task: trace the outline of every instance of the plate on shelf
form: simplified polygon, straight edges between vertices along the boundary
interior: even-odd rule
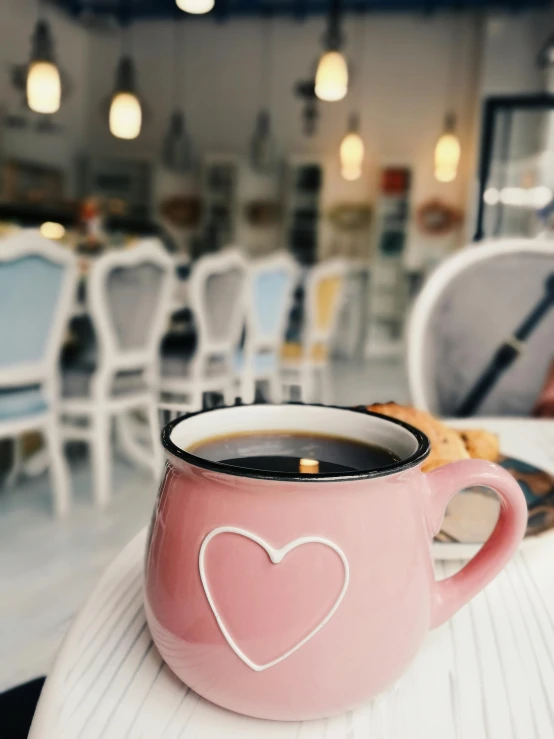
[[[433,551],[435,559],[463,559],[472,557],[491,533],[498,517],[500,506],[499,500],[491,490],[483,487],[474,487],[465,490],[453,498],[448,506],[441,529],[434,542]],[[554,528],[554,476],[526,462],[507,456],[501,458],[498,463],[515,477],[524,492],[528,508],[528,523],[525,540],[531,539]]]

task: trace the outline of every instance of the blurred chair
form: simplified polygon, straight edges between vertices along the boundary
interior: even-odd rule
[[[191,354],[186,347],[173,346],[162,354],[162,367],[160,408],[177,413],[202,409],[204,393],[216,393],[222,395],[226,403],[231,404],[234,400],[234,371],[233,358],[244,328],[245,312],[245,288],[247,280],[247,263],[238,249],[230,247],[217,253],[204,256],[197,260],[192,269],[189,284],[190,307],[193,312],[197,331],[196,346]]]
[[[246,403],[254,402],[257,382],[268,382],[269,398],[274,402],[279,402],[281,397],[281,383],[279,371],[280,355],[292,302],[293,292],[299,276],[298,266],[292,256],[284,252],[279,252],[266,257],[250,262],[249,269],[246,302],[246,338],[244,346],[235,352],[234,360],[236,377],[242,401]]]
[[[174,264],[158,240],[146,240],[127,250],[112,251],[96,260],[91,269],[88,280],[87,295],[96,338],[96,349],[64,369],[62,411],[64,420],[63,431],[65,440],[84,440],[91,445],[94,498],[97,505],[106,505],[111,493],[111,455],[112,419],[116,420],[119,440],[123,451],[136,463],[150,467],[157,480],[163,465],[163,456],[159,434],[157,403],[159,376],[159,347],[167,322],[174,289]],[[130,414],[138,411],[143,413],[149,426],[152,453],[151,457],[131,431],[132,421]]]
[[[75,297],[77,278],[76,262],[70,251],[45,239],[36,231],[23,231],[0,242],[0,438],[17,438],[30,431],[40,431],[44,437],[51,470],[55,512],[61,516],[67,512],[70,501],[69,476],[64,458],[57,413],[59,397],[58,377],[58,362],[65,330]]]
[[[554,273],[554,245],[545,241],[512,239],[478,243],[462,250],[446,260],[429,278],[415,302],[409,324],[407,361],[412,400],[416,406],[444,416],[454,414],[482,374],[497,350],[507,340],[522,353],[498,380],[477,411],[477,415],[529,415],[541,391],[554,353],[554,304],[546,313],[528,340],[521,346],[512,337],[515,330],[545,295],[545,280]]]
[[[305,284],[304,316],[301,343],[288,342],[283,345],[281,365],[281,379],[283,387],[292,395],[293,388],[298,388],[303,402],[332,402],[329,371],[330,349],[337,323],[343,303],[345,282],[347,271],[347,263],[341,259],[333,259],[319,264],[310,269]]]

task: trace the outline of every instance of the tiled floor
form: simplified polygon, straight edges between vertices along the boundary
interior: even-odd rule
[[[149,520],[157,485],[147,472],[134,469],[122,461],[116,461],[113,500],[105,511],[97,511],[91,504],[91,479],[88,465],[85,461],[72,469],[73,507],[70,515],[65,521],[58,521],[51,514],[48,480],[45,476],[24,483],[8,490],[0,489],[0,690],[47,672],[72,617],[84,601],[102,571],[115,555]],[[407,398],[407,388],[403,366],[396,360],[336,364],[333,369],[335,402],[343,406],[394,399],[403,403]]]

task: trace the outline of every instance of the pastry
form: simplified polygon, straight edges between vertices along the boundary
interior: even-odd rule
[[[410,406],[404,406],[392,402],[384,404],[373,404],[367,407],[370,411],[401,420],[414,426],[427,435],[431,445],[431,453],[422,466],[423,472],[428,472],[436,468],[457,460],[468,459],[470,455],[459,433],[449,428],[429,413],[414,408]]]

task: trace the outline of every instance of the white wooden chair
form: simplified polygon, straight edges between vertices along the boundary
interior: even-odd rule
[[[246,403],[254,402],[257,382],[267,382],[270,399],[274,402],[279,402],[281,397],[281,384],[279,368],[280,356],[292,302],[293,295],[299,275],[298,265],[290,254],[283,252],[278,252],[269,256],[249,262],[248,283],[246,293],[246,338],[244,347],[236,352],[234,358],[236,379],[242,401]]]
[[[63,452],[58,420],[59,392],[58,362],[64,334],[75,297],[77,276],[76,262],[70,251],[47,240],[34,230],[25,230],[0,242],[0,438],[12,438],[17,441],[22,434],[32,431],[39,431],[43,434],[50,463],[55,512],[61,516],[67,512],[70,501],[69,479]]]
[[[347,264],[345,260],[337,258],[320,263],[311,268],[307,277],[305,287],[304,316],[301,342],[288,342],[283,345],[281,368],[281,378],[283,386],[291,396],[297,387],[304,402],[332,403],[332,395],[329,368],[331,344],[343,302]]]
[[[101,506],[108,502],[111,494],[111,451],[112,419],[116,419],[122,449],[135,462],[149,467],[157,480],[163,465],[157,410],[157,400],[159,377],[159,346],[168,319],[174,288],[174,264],[158,240],[144,240],[131,249],[111,252],[96,260],[88,274],[87,297],[96,337],[97,350],[92,362],[79,364],[64,371],[62,409],[64,421],[63,433],[66,440],[84,440],[90,444],[95,502]],[[129,414],[141,410],[147,418],[153,450],[151,455],[132,435]]]
[[[178,350],[162,356],[160,409],[176,413],[202,409],[204,393],[217,393],[222,395],[226,403],[231,404],[234,400],[234,354],[239,343],[244,326],[245,314],[245,296],[247,280],[247,263],[238,248],[229,247],[219,252],[201,257],[193,266],[189,283],[190,306],[194,315],[197,332],[196,348],[191,357]]]
[[[408,372],[412,401],[416,406],[440,415],[449,415],[455,411],[486,367],[497,349],[514,331],[545,293],[545,280],[554,270],[554,244],[548,241],[521,239],[502,239],[474,244],[458,252],[443,262],[432,274],[416,299],[408,326],[407,347]],[[550,364],[554,358],[554,309],[551,309],[525,344],[520,355],[507,372],[503,374],[478,410],[478,415],[529,415],[542,387]]]

